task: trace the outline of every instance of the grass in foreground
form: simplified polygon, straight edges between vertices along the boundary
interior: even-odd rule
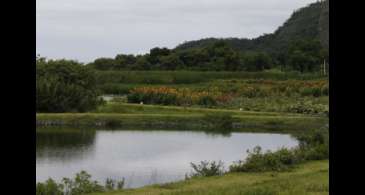
[[[303,195],[312,194],[314,195],[329,194],[328,160],[322,161],[314,161],[302,164],[296,168],[289,172],[275,172],[253,173],[232,173],[222,176],[195,178],[185,181],[173,183],[149,186],[137,189],[133,189],[103,193],[96,193],[92,195],[123,195],[127,194],[134,195],[146,194],[151,195],[204,195],[235,195],[239,194],[246,195],[272,195],[276,194],[285,195]]]

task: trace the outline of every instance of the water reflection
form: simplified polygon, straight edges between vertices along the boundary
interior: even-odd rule
[[[47,129],[43,129],[37,130],[36,137],[36,155],[37,161],[54,161],[58,160],[67,161],[82,159],[86,156],[91,155],[94,151],[96,132],[95,130],[71,129],[63,130],[65,129],[55,129],[49,128]]]
[[[149,184],[169,182],[184,179],[185,174],[191,171],[190,162],[196,163],[203,160],[207,160],[224,161],[227,168],[233,161],[245,158],[246,150],[259,145],[265,150],[269,149],[273,150],[283,147],[291,147],[297,145],[297,141],[289,135],[281,134],[247,133],[215,134],[208,134],[203,132],[191,131],[112,131],[100,130],[96,131],[90,130],[55,130],[51,131],[37,131],[37,181],[43,181],[50,177],[57,179],[64,177],[71,177],[81,170],[85,170],[90,173],[94,178],[103,183],[108,176],[117,179],[126,178],[126,187],[138,187]]]

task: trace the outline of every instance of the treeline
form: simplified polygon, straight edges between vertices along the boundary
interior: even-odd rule
[[[184,70],[207,71],[261,71],[274,68],[284,71],[292,71],[309,72],[320,71],[323,63],[328,57],[328,51],[322,47],[319,40],[311,39],[307,40],[299,40],[291,42],[286,53],[280,53],[272,54],[267,52],[257,51],[250,51],[242,52],[235,49],[224,41],[217,41],[203,47],[194,48],[182,50],[175,49],[161,48],[156,47],[150,50],[150,52],[144,55],[130,55],[120,54],[113,58],[99,58],[88,64],[88,66],[98,70]]]

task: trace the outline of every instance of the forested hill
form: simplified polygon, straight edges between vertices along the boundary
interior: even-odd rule
[[[113,58],[101,57],[86,65],[97,70],[176,70],[221,71],[261,71],[269,69],[279,69],[282,71],[292,71],[325,73],[325,69],[329,67],[328,65],[323,66],[324,62],[328,62],[328,26],[329,21],[328,0],[310,4],[303,8],[296,10],[288,20],[273,33],[264,35],[254,39],[245,39],[237,38],[223,39],[211,38],[194,41],[190,41],[182,44],[173,49],[155,47],[149,50],[151,52],[141,55],[136,55],[118,54]]]
[[[225,42],[234,48],[243,52],[250,51],[261,51],[270,53],[274,53],[277,51],[286,51],[290,43],[291,42],[296,40],[311,39],[311,40],[316,39],[321,41],[322,45],[328,48],[328,24],[329,20],[328,16],[329,14],[328,0],[326,1],[321,1],[314,3],[295,11],[288,20],[273,33],[263,35],[257,38],[252,39],[240,38],[234,38],[222,39],[210,38],[193,41],[189,41],[179,45],[174,49],[181,50],[205,47],[219,41],[223,41]]]

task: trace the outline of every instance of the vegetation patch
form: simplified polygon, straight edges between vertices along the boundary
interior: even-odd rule
[[[124,185],[124,179],[119,181],[109,178],[107,178],[104,186],[95,181],[91,180],[91,175],[84,171],[80,171],[82,172],[76,174],[75,178],[71,179],[72,178],[63,178],[61,182],[59,183],[50,178],[44,182],[38,182],[36,185],[36,195],[79,195],[88,194],[96,192],[104,192],[123,189]]]

